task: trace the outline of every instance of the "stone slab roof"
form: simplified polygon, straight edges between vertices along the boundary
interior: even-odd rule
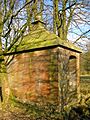
[[[78,52],[82,52],[80,48],[76,46],[72,43],[66,40],[61,40],[56,34],[52,33],[47,30],[42,26],[41,25],[41,24],[36,25],[34,24],[32,28],[32,32],[31,30],[30,33],[28,35],[24,36],[20,44],[17,48],[17,51],[20,51],[32,49],[40,48],[52,46],[59,45],[62,47],[66,47],[65,48],[73,50]]]
[[[42,26],[43,22],[41,21],[35,21],[33,25],[32,26],[31,30],[29,34],[25,35],[21,41],[21,42],[19,41],[14,45],[17,46],[16,49],[16,51],[11,50],[13,54],[13,52],[17,53],[15,52],[20,52],[32,50],[49,47],[58,46],[63,47],[67,49],[69,49],[80,53],[82,52],[80,48],[76,46],[72,43],[66,40],[61,40],[60,37],[59,38],[56,34],[52,33],[45,29],[43,25]],[[9,53],[11,53],[10,51]]]

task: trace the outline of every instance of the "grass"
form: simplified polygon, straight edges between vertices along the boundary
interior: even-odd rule
[[[61,112],[58,111],[58,109],[57,105],[50,104],[43,106],[39,104],[39,105],[35,103],[36,104],[21,103],[23,102],[17,101],[13,98],[8,104],[7,103],[4,109],[0,109],[0,120],[90,120],[90,96],[87,96],[88,92],[90,95],[90,76],[86,75],[82,75],[84,76],[81,76],[81,80],[80,82],[81,88],[81,92],[84,96],[85,94],[84,98],[81,98],[80,102],[74,105],[69,109],[69,106],[63,113],[62,115]],[[13,105],[10,104],[12,103]]]
[[[89,93],[90,93],[90,75],[81,75],[80,80],[81,78],[80,83],[81,93],[85,95]]]

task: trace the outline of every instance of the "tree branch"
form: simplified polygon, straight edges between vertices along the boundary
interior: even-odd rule
[[[89,30],[83,33],[80,37],[76,39],[74,43],[76,43],[79,39],[83,37],[83,35],[88,34],[86,33],[90,32],[90,28]]]

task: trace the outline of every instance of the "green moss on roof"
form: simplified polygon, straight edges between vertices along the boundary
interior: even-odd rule
[[[51,33],[44,28],[44,27],[36,25],[34,25],[32,29],[28,35],[24,36],[24,37],[21,42],[21,44],[17,47],[17,51],[29,50],[32,49],[46,47],[52,46],[59,45],[63,47],[67,47],[68,48],[76,51],[81,52],[81,49],[78,47],[77,47],[73,44],[72,43],[65,40],[61,40],[58,36],[53,33]]]

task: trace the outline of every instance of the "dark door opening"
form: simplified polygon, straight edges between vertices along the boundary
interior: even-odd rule
[[[0,96],[1,102],[3,102],[3,98],[2,91],[2,87],[0,87]]]
[[[75,56],[70,56],[69,59],[69,83],[70,89],[68,90],[72,91],[76,89],[77,73],[76,64],[76,60],[77,60]]]

